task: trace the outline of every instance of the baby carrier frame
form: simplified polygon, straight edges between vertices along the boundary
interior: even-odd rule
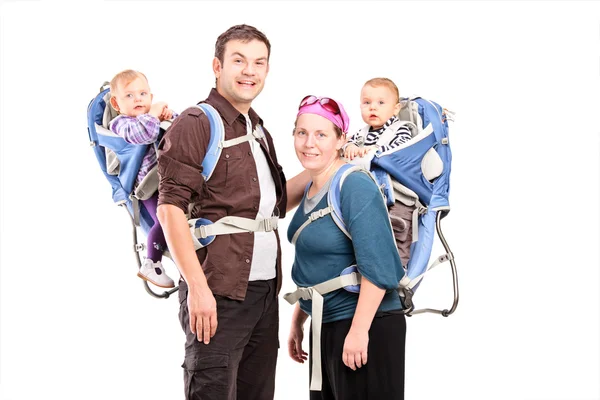
[[[89,140],[104,175],[111,185],[113,202],[126,209],[132,223],[133,248],[139,270],[142,264],[142,252],[146,250],[146,244],[138,240],[140,228],[146,236],[155,221],[139,201],[151,197],[158,189],[159,177],[156,165],[136,187],[135,181],[148,145],[131,144],[109,130],[109,122],[118,115],[110,104],[109,82],[105,82],[101,87],[99,93],[90,101],[87,112]],[[277,229],[278,223],[278,214],[269,218],[259,219],[251,219],[234,216],[226,216],[214,222],[201,218],[189,219],[188,223],[195,250],[209,245],[218,235],[248,232],[265,232]],[[264,138],[264,132],[259,124],[251,134],[225,141],[225,131],[221,116],[212,106],[204,103],[196,105],[207,115],[210,125],[210,141],[202,165],[202,175],[205,181],[209,180],[219,159],[222,149],[248,141]],[[177,291],[178,287],[159,293],[153,291],[144,279],[144,287],[151,296],[158,298],[167,298],[173,293]],[[156,142],[152,145],[156,146],[160,139],[171,125],[170,121],[162,121],[161,126],[161,134]],[[167,249],[162,255],[171,258]]]
[[[440,314],[446,317],[455,311],[459,301],[457,272],[454,256],[442,232],[441,221],[451,211],[448,200],[449,190],[449,178],[451,167],[451,155],[448,136],[448,119],[453,120],[454,113],[429,100],[418,98],[403,98],[399,118],[411,131],[413,138],[407,142],[385,153],[376,153],[371,162],[371,171],[366,171],[363,167],[346,165],[339,169],[334,177],[328,195],[328,207],[313,212],[308,220],[295,232],[292,241],[294,243],[303,229],[311,222],[330,214],[338,227],[351,239],[343,220],[340,199],[341,188],[346,176],[353,171],[360,170],[370,175],[380,188],[386,205],[390,207],[399,202],[406,206],[414,207],[412,214],[412,242],[410,246],[410,258],[405,268],[405,276],[399,283],[398,291],[403,300],[405,312],[408,316],[427,312]],[[444,262],[450,263],[452,273],[454,297],[452,306],[448,309],[425,308],[416,310],[413,301],[414,292],[422,280],[426,272]],[[310,288],[301,288],[283,297],[293,305],[299,298],[310,297],[315,289],[322,295],[340,288],[356,292],[360,281],[360,275],[355,267],[346,268],[339,277]],[[435,231],[437,233],[446,252],[429,264]]]

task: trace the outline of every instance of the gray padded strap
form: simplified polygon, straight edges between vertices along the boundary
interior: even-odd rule
[[[146,175],[134,190],[132,198],[134,197],[140,200],[146,200],[150,198],[158,189],[159,183],[158,166],[156,164]]]
[[[418,218],[420,214],[424,214],[428,211],[427,207],[426,207],[421,204],[419,200],[416,200],[416,207],[412,214],[412,243],[417,242],[418,240]]]
[[[439,265],[444,262],[448,261],[453,260],[453,253],[447,253],[440,256],[431,264],[427,268],[423,273],[419,275],[412,279],[408,278],[406,275],[401,279],[399,283],[399,287],[413,289],[423,278],[426,273],[435,267]]]
[[[139,216],[140,212],[139,205],[139,200],[133,196],[130,196],[132,203],[133,216],[134,224],[135,226],[139,226],[140,222]]]

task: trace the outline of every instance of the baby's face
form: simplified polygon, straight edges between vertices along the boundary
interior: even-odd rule
[[[397,99],[391,90],[384,86],[374,87],[366,84],[361,91],[361,114],[364,122],[376,129],[380,129],[389,118],[398,113],[400,106]]]
[[[114,108],[122,114],[129,116],[136,117],[142,114],[148,113],[151,107],[152,101],[152,95],[147,81],[140,77],[138,77],[129,83],[119,83],[117,93],[113,94],[117,104],[118,105]]]

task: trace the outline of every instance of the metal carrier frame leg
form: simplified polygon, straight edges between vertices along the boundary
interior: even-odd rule
[[[408,300],[408,306],[409,308],[405,315],[411,316],[413,315],[427,312],[440,314],[445,317],[447,317],[453,313],[456,309],[459,301],[459,296],[457,272],[455,261],[450,248],[441,230],[441,219],[447,215],[448,211],[442,210],[444,211],[438,211],[436,215],[436,229],[442,244],[446,252],[446,254],[450,256],[448,260],[450,263],[453,280],[454,299],[451,308],[442,310],[427,308],[415,310],[413,312],[414,307],[412,300],[413,291],[409,289],[405,292],[405,296]]]
[[[135,224],[134,220],[132,216],[129,212],[124,204],[122,204],[130,219],[132,226],[132,230],[133,248],[135,255],[136,262],[138,266],[138,270],[141,269],[142,263],[140,252],[146,249],[146,245],[142,243],[138,243],[138,239],[137,228]],[[151,288],[146,280],[142,280],[144,286],[147,293],[156,298],[163,298],[165,299],[170,297],[170,295],[178,291],[180,287],[176,286],[171,289],[163,291],[163,293],[157,293]]]

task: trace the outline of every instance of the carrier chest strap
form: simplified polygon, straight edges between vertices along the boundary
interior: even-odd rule
[[[329,214],[333,211],[333,207],[332,206],[328,206],[328,207],[315,211],[310,214],[308,218],[298,229],[295,233],[291,241],[294,246],[302,230],[312,222],[320,218]]]
[[[265,137],[264,132],[261,127],[260,129],[255,129],[251,134],[247,134],[233,139],[223,141],[218,145],[223,148],[227,148],[247,141],[264,139]]]
[[[355,272],[348,274],[339,276],[311,287],[300,287],[295,291],[282,296],[289,303],[293,305],[300,299],[308,300],[312,300],[312,347],[311,351],[312,359],[312,373],[310,386],[310,390],[315,390],[320,391],[322,387],[321,354],[321,335],[322,317],[324,300],[323,296],[328,293],[342,288],[349,285],[356,285],[360,284],[361,278],[360,273]]]

